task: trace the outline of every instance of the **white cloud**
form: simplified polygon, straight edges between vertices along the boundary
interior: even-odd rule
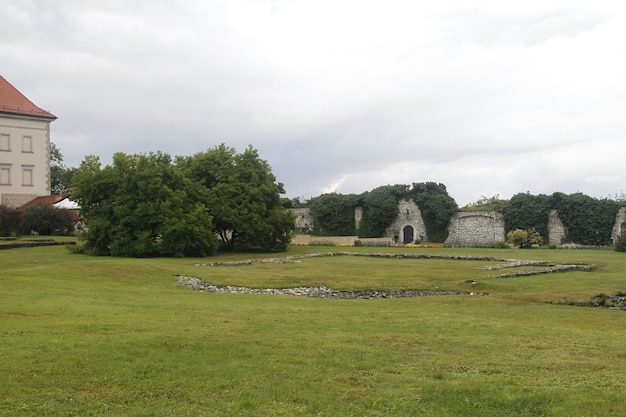
[[[159,149],[173,154],[191,154],[223,142],[241,149],[251,143],[270,164],[290,196],[311,197],[327,191],[357,193],[387,184],[432,181],[444,183],[459,205],[496,194],[506,198],[518,192],[552,193],[581,191],[600,198],[625,188],[619,157],[624,154],[626,95],[624,46],[626,42],[626,6],[607,0],[553,0],[509,2],[483,0],[424,2],[405,1],[269,0],[198,1],[22,2],[0,0],[0,54],[3,58],[3,75],[37,104],[60,117],[52,126],[52,136],[71,165],[77,166],[86,153],[100,155],[105,163],[114,152],[146,152]]]

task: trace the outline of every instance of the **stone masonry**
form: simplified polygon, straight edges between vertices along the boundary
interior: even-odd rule
[[[501,213],[480,211],[481,212],[459,212],[452,216],[448,229],[448,237],[445,243],[450,244],[473,245],[489,245],[499,241],[501,242],[505,241],[505,230],[504,219]]]
[[[450,221],[446,244],[471,245],[488,245],[506,240],[505,227],[503,215],[498,212],[459,212],[453,215]],[[419,208],[413,200],[401,200],[398,204],[398,212],[396,218],[379,239],[388,239],[394,243],[411,243],[417,239],[424,242],[428,241],[425,225]],[[549,215],[548,230],[548,244],[557,246],[561,245],[567,236],[567,232],[556,210],[551,210]],[[313,218],[308,208],[289,209],[296,215],[296,225],[298,233],[307,234],[313,229]],[[618,212],[612,234],[613,243],[626,233],[626,206]],[[362,208],[358,207],[355,210],[355,220],[357,225],[362,217]],[[348,239],[355,240],[355,236]]]
[[[613,228],[612,234],[612,238],[613,242],[617,242],[618,239],[623,236],[626,231],[626,207],[622,207],[616,216],[615,224]]]
[[[557,210],[552,209],[549,214],[548,229],[548,244],[556,246],[561,245],[565,239],[567,235],[567,231],[562,222],[557,211]]]
[[[398,206],[398,213],[396,218],[389,227],[385,230],[385,237],[389,237],[401,243],[414,243],[412,242],[408,242],[405,238],[411,235],[413,236],[413,241],[418,238],[423,242],[428,241],[425,224],[422,217],[420,209],[414,201],[409,199],[399,201]]]

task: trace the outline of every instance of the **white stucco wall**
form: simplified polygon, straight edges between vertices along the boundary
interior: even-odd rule
[[[50,121],[43,119],[38,119],[0,114],[0,203],[12,207],[17,207],[29,201],[38,196],[50,195]]]

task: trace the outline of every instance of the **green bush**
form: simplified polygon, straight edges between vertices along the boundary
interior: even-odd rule
[[[358,203],[358,197],[354,195],[345,195],[334,193],[327,193],[311,199],[309,203],[311,212],[314,219],[314,234],[328,236],[345,236],[354,235],[356,230],[354,211]]]
[[[0,236],[4,237],[19,233],[20,229],[20,212],[15,209],[2,205],[0,205]]]
[[[36,233],[40,235],[68,235],[72,233],[74,229],[74,223],[72,214],[67,210],[55,208],[48,204],[43,203],[27,209],[22,215],[21,228],[24,234]]]
[[[520,248],[530,248],[534,245],[543,245],[543,239],[541,235],[532,227],[526,230],[518,229],[512,230],[507,233],[507,242],[512,245],[517,246]]]
[[[506,242],[498,241],[493,243],[492,247],[496,249],[509,249],[510,247]]]
[[[615,250],[619,252],[626,252],[626,236],[621,236],[617,241],[615,245]]]

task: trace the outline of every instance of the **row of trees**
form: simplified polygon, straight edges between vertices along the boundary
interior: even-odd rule
[[[265,250],[282,251],[286,249],[295,229],[295,221],[292,214],[283,209],[280,196],[284,192],[283,185],[277,182],[267,162],[259,158],[258,152],[250,146],[242,154],[223,144],[192,156],[174,158],[162,152],[130,155],[116,152],[110,165],[103,167],[97,156],[87,156],[72,176],[72,199],[78,203],[87,222],[87,229],[82,236],[84,241],[80,250],[97,255],[144,257],[153,256],[208,256],[219,248],[227,250],[259,248]]]
[[[424,183],[414,183],[410,186],[401,184],[382,186],[366,193],[344,195],[335,193],[323,194],[310,200],[305,204],[310,208],[314,221],[314,229],[312,233],[326,235],[357,235],[364,238],[382,236],[386,228],[390,226],[398,214],[398,202],[403,199],[412,199],[419,206],[426,228],[427,233],[431,241],[442,242],[447,238],[447,229],[451,217],[458,209],[456,202],[449,195],[444,184],[429,182]],[[354,212],[356,207],[361,207],[363,211],[362,219],[358,226],[355,222]],[[291,201],[291,206],[296,205]]]

